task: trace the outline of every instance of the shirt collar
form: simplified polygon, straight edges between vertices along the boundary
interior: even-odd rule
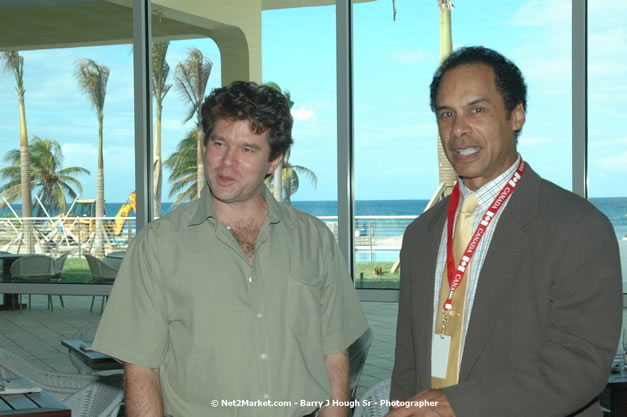
[[[193,213],[189,225],[199,225],[209,218],[217,219],[217,218],[209,187],[206,186],[202,189],[196,209]],[[268,213],[268,220],[270,224],[275,224],[285,220],[290,224],[289,217],[286,215],[284,206],[280,203],[276,201],[272,194],[264,184],[263,191],[263,195],[267,205]]]
[[[488,208],[511,177],[520,163],[521,156],[518,154],[516,161],[504,172],[500,175],[482,186],[478,190],[474,191],[480,208],[484,210]],[[460,185],[460,192],[462,197],[465,198],[474,192],[466,187],[460,177],[457,178]]]

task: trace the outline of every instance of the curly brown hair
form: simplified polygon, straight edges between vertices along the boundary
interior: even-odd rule
[[[256,134],[262,134],[269,131],[267,139],[271,150],[269,160],[271,161],[287,153],[293,141],[291,134],[293,119],[291,115],[289,101],[285,95],[269,86],[261,85],[251,81],[236,81],[227,86],[214,89],[205,100],[201,108],[202,124],[205,137],[204,141],[206,145],[218,120],[249,120],[252,131]]]

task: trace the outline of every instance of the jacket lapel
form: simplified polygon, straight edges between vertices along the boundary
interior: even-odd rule
[[[425,275],[413,277],[414,287],[414,317],[422,318],[415,321],[415,337],[417,369],[420,373],[421,389],[431,388],[431,349],[433,325],[433,302],[435,284],[434,279],[439,246],[446,218],[449,198],[446,198],[433,208],[433,216],[428,224],[426,236],[420,238],[421,246],[416,248],[415,264],[413,270]],[[430,319],[421,319],[426,316]]]
[[[465,380],[470,374],[481,352],[493,329],[495,322],[504,306],[505,296],[517,277],[522,257],[521,253],[529,243],[529,237],[522,228],[536,215],[538,203],[538,196],[541,178],[528,166],[526,170],[497,224],[487,255],[482,268],[475,296],[465,343],[460,372],[460,381]]]

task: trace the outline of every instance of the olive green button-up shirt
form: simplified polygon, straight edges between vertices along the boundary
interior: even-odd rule
[[[119,271],[93,345],[94,349],[139,366],[160,369],[165,414],[178,417],[235,416],[301,416],[316,409],[314,401],[323,402],[332,398],[324,355],[342,352],[367,329],[365,316],[332,233],[320,220],[286,205],[280,204],[265,190],[268,214],[258,236],[252,265],[230,232],[217,220],[209,190],[205,188],[200,197],[145,227],[131,244]]]

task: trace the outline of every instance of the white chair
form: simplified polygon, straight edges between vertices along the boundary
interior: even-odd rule
[[[37,254],[30,254],[19,258],[13,262],[10,269],[11,279],[14,281],[37,282],[50,282],[56,277],[55,263],[55,259],[49,256]],[[48,307],[53,311],[52,295],[48,295]],[[29,294],[29,309],[31,306],[31,294]],[[64,306],[63,301],[60,296],[62,308]],[[21,305],[21,293],[20,295],[20,307]]]
[[[125,254],[126,254],[126,251],[115,251],[110,253],[103,258],[103,261],[109,265],[110,266],[116,269],[119,269],[122,262]]]
[[[91,342],[94,338],[100,321],[88,324],[75,332],[70,339],[77,340],[81,340],[87,342]],[[70,361],[78,371],[81,374],[91,374],[95,371],[87,365],[79,358],[77,353],[70,349],[69,351],[69,357]]]
[[[71,252],[72,251],[68,251],[56,259],[55,260],[55,278],[60,280],[63,271],[64,265]]]
[[[349,363],[349,382],[350,396],[351,400],[355,399],[358,386],[364,368],[368,353],[373,337],[373,333],[369,327],[366,332],[348,347]]]
[[[117,275],[118,269],[111,266],[105,262],[94,256],[87,254],[83,254],[87,260],[94,282],[99,283],[113,283]],[[104,304],[108,296],[102,296],[101,309],[101,315],[104,308]],[[93,311],[93,307],[95,296],[94,296],[91,303],[90,312]]]
[[[389,400],[390,394],[391,378],[387,378],[378,382],[366,391],[366,392],[361,398],[358,405],[355,407],[353,417],[382,417],[389,411],[389,407],[384,400]]]
[[[121,405],[124,397],[123,392],[123,374],[115,374],[104,376],[68,374],[48,372],[38,369],[22,358],[0,347],[0,379],[5,379],[17,377],[26,377],[70,408],[72,417],[117,417]]]

